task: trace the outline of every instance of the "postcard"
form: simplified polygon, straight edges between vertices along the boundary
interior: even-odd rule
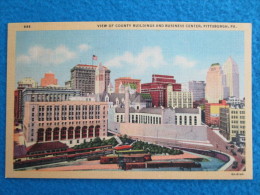
[[[8,55],[6,135],[6,177],[13,178],[87,178],[110,179],[252,179],[252,98],[251,65],[251,24],[241,23],[146,22],[62,22],[60,23],[13,23],[8,25]]]

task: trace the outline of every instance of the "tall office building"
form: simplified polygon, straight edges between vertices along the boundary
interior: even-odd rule
[[[190,81],[186,83],[183,83],[182,86],[182,91],[184,92],[188,92],[186,91],[192,92],[193,96],[193,101],[199,101],[203,99],[205,99],[205,87],[206,85],[204,81]]]
[[[185,91],[174,91],[173,88],[172,84],[168,84],[167,89],[167,107],[185,108],[192,108],[193,106],[193,97],[192,92],[188,91],[184,92]]]
[[[221,67],[219,63],[216,63],[211,65],[207,73],[206,80],[206,88],[205,92],[206,98],[208,101],[208,103],[218,103],[220,99],[221,100],[225,98],[227,90],[226,90],[223,76],[223,72]]]
[[[159,75],[155,74],[153,75],[152,76],[152,82],[150,83],[141,84],[141,92],[143,93],[150,94],[152,98],[152,105],[156,107],[161,106],[167,107],[167,88],[168,84],[171,84],[172,86],[172,90],[175,91],[181,91],[181,84],[177,83],[173,76],[165,75]]]
[[[234,60],[233,61],[232,57],[229,57],[227,61],[224,63],[223,68],[223,72],[226,86],[228,89],[228,96],[234,96],[238,98],[239,98],[239,71],[238,66]]]
[[[99,91],[98,88],[96,91],[96,87],[104,88],[105,91],[107,91],[107,88],[110,82],[110,70],[106,67],[100,65],[101,67],[94,65],[88,65],[78,64],[71,69],[71,88],[73,89],[77,89],[82,91],[82,95],[85,96],[88,94],[92,94]],[[105,74],[104,75],[100,74],[99,73],[103,71],[104,70]],[[99,82],[101,78],[101,76],[104,82]],[[105,86],[100,86],[101,83],[105,84],[103,85]],[[100,83],[96,84],[96,82],[97,81]],[[99,69],[104,69],[102,70],[102,71]]]
[[[56,85],[58,84],[58,80],[56,79],[54,74],[52,73],[45,73],[44,78],[41,79],[41,86],[43,87]]]
[[[14,92],[14,117],[15,123],[21,123],[22,121],[23,97],[23,90],[26,88],[33,88],[37,87],[38,83],[33,79],[29,77],[25,77],[27,78],[24,78],[17,83],[18,85],[17,89]]]

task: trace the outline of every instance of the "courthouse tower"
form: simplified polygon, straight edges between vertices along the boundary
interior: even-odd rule
[[[239,71],[238,66],[234,60],[233,61],[232,57],[229,57],[228,59],[223,66],[224,79],[225,79],[226,86],[228,89],[228,96],[234,96],[238,98],[239,98]]]
[[[105,67],[100,63],[98,67],[96,68],[95,81],[95,93],[97,94],[102,93],[104,92],[106,88],[105,77]]]
[[[128,85],[125,89],[125,123],[129,123],[129,117],[130,103],[129,93],[129,89]]]
[[[205,92],[206,94],[206,98],[208,101],[208,103],[218,103],[220,99],[221,100],[222,100],[225,94],[224,93],[225,90],[224,85],[223,72],[219,63],[216,63],[211,65],[207,73],[206,80],[206,88]]]

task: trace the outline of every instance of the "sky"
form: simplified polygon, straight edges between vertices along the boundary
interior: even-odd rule
[[[54,73],[60,86],[64,86],[64,82],[70,80],[70,71],[76,64],[92,64],[92,55],[96,55],[99,59],[93,62],[94,65],[101,63],[106,66],[111,70],[111,81],[113,85],[116,78],[123,77],[131,77],[137,79],[141,79],[141,83],[152,82],[152,74],[158,74],[171,75],[175,77],[177,83],[187,82],[193,80],[200,80],[205,81],[207,72],[211,64],[216,63],[223,65],[230,55],[239,66],[240,80],[240,97],[244,97],[244,35],[242,31],[204,31],[138,30],[71,30],[69,31],[27,31],[17,32],[16,37],[16,82],[25,77],[32,77],[40,84],[40,79],[44,77],[44,73],[50,72]]]

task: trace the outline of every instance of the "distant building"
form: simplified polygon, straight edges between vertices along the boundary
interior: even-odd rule
[[[220,131],[221,129],[223,131],[223,135],[230,141],[235,141],[237,134],[244,136],[245,136],[245,129],[246,131],[245,120],[246,115],[245,112],[245,108],[242,106],[238,106],[236,107],[232,107],[224,109],[222,107],[220,110]]]
[[[205,91],[206,99],[208,102],[209,103],[217,103],[221,100],[228,96],[227,93],[227,88],[225,88],[225,83],[222,69],[219,63],[215,63],[217,64],[212,64],[207,73],[206,82],[206,87]]]
[[[149,83],[141,84],[141,92],[146,94],[148,93],[150,94],[152,98],[152,102],[153,106],[157,107],[162,106],[166,107],[167,105],[167,88],[168,84],[172,84],[173,91],[181,91],[181,84],[176,83],[176,81],[173,76],[163,75],[159,75],[155,74],[153,75],[152,76],[152,83]]]
[[[134,94],[129,94],[129,106],[136,109],[137,110],[148,107],[152,107],[151,103],[151,99],[150,94],[144,94],[136,93]],[[98,99],[97,97],[96,99],[103,102],[110,102],[110,105],[114,107],[124,107],[125,105],[125,94],[117,93],[110,93],[112,94],[106,93],[108,94],[100,94]]]
[[[190,81],[186,83],[183,83],[182,86],[182,91],[187,92],[187,91],[192,92],[193,96],[193,101],[199,101],[203,99],[205,99],[205,87],[206,85],[204,81]]]
[[[130,77],[122,77],[115,79],[115,93],[124,93],[124,91],[120,91],[120,87],[123,86],[123,87],[127,85],[128,85],[137,92],[140,93],[141,91],[141,86],[140,84],[141,80],[139,79],[133,79]]]
[[[224,63],[223,67],[223,71],[225,82],[225,86],[226,86],[228,90],[228,95],[226,96],[234,96],[238,98],[239,98],[239,70],[238,66],[234,60],[231,58],[233,57],[229,57],[225,63]]]
[[[27,88],[34,88],[38,86],[37,82],[32,79],[33,78],[27,77],[21,80],[17,83],[18,85],[17,89],[14,92],[14,122],[17,123],[21,123],[22,121],[22,110],[23,98],[23,94],[22,94],[24,89]]]
[[[166,91],[167,97],[167,107],[187,108],[193,108],[193,99],[192,92],[173,91],[173,87],[172,84],[168,84],[167,89],[167,93]]]
[[[36,142],[41,143],[59,141],[66,144],[71,147],[76,144],[80,144],[90,140],[91,138],[98,137],[102,138],[107,136],[107,120],[108,104],[105,102],[72,101],[63,101],[61,102],[25,102],[24,118],[23,125],[23,129],[25,137],[26,145],[29,146],[35,144]]]
[[[231,96],[227,98],[226,99],[227,104],[231,105],[229,106],[233,106],[240,105],[238,106],[244,105],[244,100],[242,100],[234,96]]]
[[[18,83],[18,88],[28,88],[26,87],[34,88],[38,86],[38,84],[35,80],[30,77],[26,77],[22,79],[23,80],[18,81],[17,85]]]
[[[85,96],[88,94],[94,94],[94,93],[102,91],[102,90],[107,91],[107,86],[109,85],[110,81],[110,70],[106,67],[105,67],[100,64],[99,66],[93,65],[88,65],[78,64],[71,69],[71,88],[73,89],[77,89],[82,91],[82,95]]]
[[[58,80],[56,79],[54,74],[52,73],[45,73],[44,78],[41,79],[41,87],[52,86],[58,85]]]
[[[95,94],[104,93],[102,92],[107,92],[107,88],[110,82],[106,83],[106,68],[100,63],[98,67],[96,68],[95,81]]]
[[[71,80],[65,82],[65,87],[69,89],[71,89]]]
[[[205,108],[205,121],[207,125],[212,125],[219,126],[220,124],[220,109],[223,108],[228,108],[229,106],[230,105],[226,104],[226,100],[225,102],[224,100],[219,103],[206,103]]]
[[[110,82],[107,88],[107,92],[111,94],[111,93],[115,93],[113,84]]]
[[[124,84],[120,83],[119,88],[119,93],[124,94],[127,87],[129,89],[129,93],[132,94],[138,93],[137,92],[137,90],[135,85],[133,84]]]

